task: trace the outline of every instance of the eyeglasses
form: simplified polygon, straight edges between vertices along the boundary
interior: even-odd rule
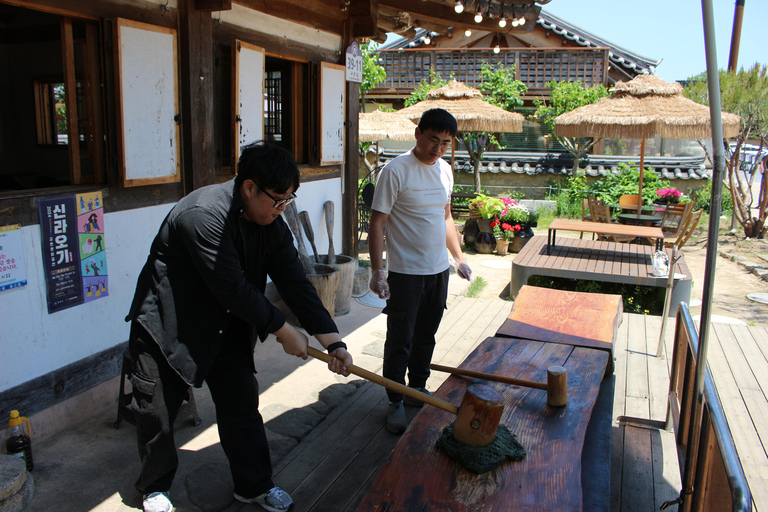
[[[425,138],[431,143],[433,147],[438,147],[438,146],[442,149],[450,149],[452,146],[452,140],[442,140],[437,137],[424,135]]]
[[[297,196],[293,192],[290,197],[284,198],[279,198],[275,197],[262,187],[260,185],[256,184],[257,187],[271,199],[274,201],[274,208],[279,208],[282,206],[286,206],[295,200]]]

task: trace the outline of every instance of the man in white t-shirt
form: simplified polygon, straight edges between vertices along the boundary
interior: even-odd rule
[[[469,280],[471,271],[463,256],[450,210],[450,202],[453,185],[453,173],[451,167],[442,157],[450,147],[457,132],[457,121],[448,111],[435,108],[424,112],[415,131],[416,147],[385,165],[377,180],[372,206],[368,241],[372,268],[371,290],[388,303],[382,312],[388,315],[383,367],[383,376],[404,385],[407,369],[409,386],[426,393],[426,382],[430,374],[429,367],[435,345],[435,335],[446,307],[449,266],[448,250],[456,261],[458,275]],[[402,394],[387,390],[390,403],[387,414],[387,428],[394,433],[402,434],[407,426]],[[387,239],[388,275],[384,270],[382,257],[385,227]],[[405,405],[421,406],[423,403],[405,396]]]

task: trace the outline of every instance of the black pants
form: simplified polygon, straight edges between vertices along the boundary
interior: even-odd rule
[[[228,331],[220,351],[209,374],[205,377],[216,409],[216,417],[221,445],[229,461],[235,493],[245,497],[251,497],[264,493],[273,487],[270,454],[263,421],[258,409],[258,385],[255,375],[251,345],[245,329],[239,327]],[[178,466],[178,459],[174,439],[173,424],[189,386],[169,364],[158,346],[142,327],[133,322],[129,347],[133,362],[133,372],[131,376],[134,398],[132,406],[136,418],[138,445],[141,462],[141,473],[135,485],[140,492],[147,493],[169,490]]]
[[[434,275],[410,275],[391,272],[387,276],[391,295],[383,312],[387,315],[387,332],[384,351],[383,376],[404,385],[406,369],[408,373],[408,385],[417,388],[424,387],[430,375],[429,365],[434,351],[436,334],[446,306],[449,269]],[[387,394],[391,402],[402,401],[403,395],[387,389]]]

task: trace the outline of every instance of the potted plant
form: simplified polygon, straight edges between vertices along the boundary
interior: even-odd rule
[[[475,248],[479,253],[491,253],[495,245],[495,240],[492,233],[492,229],[490,225],[491,221],[505,210],[505,201],[499,198],[491,197],[484,194],[478,194],[470,203],[470,211],[481,217],[477,221],[478,232],[475,236],[474,242]]]
[[[669,203],[678,203],[683,195],[682,192],[674,188],[666,188],[662,189],[656,189],[656,195],[657,197],[656,202],[659,204],[665,205]]]
[[[497,218],[490,224],[493,230],[493,234],[496,240],[496,250],[498,255],[507,255],[509,245],[515,236],[515,231],[513,226],[509,223],[503,222]]]

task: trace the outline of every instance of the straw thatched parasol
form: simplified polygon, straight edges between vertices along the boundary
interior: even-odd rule
[[[414,140],[416,125],[407,117],[402,115],[398,112],[385,112],[378,110],[372,112],[359,114],[359,141],[364,142],[377,142],[381,140],[388,139],[405,142]]]
[[[522,132],[522,128],[524,117],[517,113],[508,111],[484,101],[482,93],[478,90],[467,86],[461,82],[454,80],[446,85],[428,92],[428,98],[415,104],[400,110],[397,112],[417,122],[424,111],[433,108],[441,108],[447,110],[456,118],[459,132]]]
[[[598,137],[641,139],[638,214],[642,207],[642,190],[644,166],[645,139],[657,136],[681,139],[711,137],[710,112],[709,107],[695,102],[683,96],[683,87],[678,83],[669,83],[654,75],[639,75],[628,82],[618,82],[612,91],[612,95],[593,104],[583,106],[558,116],[555,120],[555,135],[569,137]],[[722,113],[724,137],[729,138],[738,134],[740,127],[740,117],[734,114]]]

